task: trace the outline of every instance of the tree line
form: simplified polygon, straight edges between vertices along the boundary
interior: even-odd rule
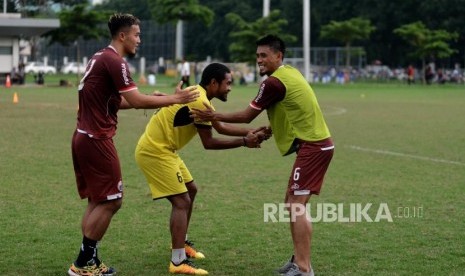
[[[465,28],[463,28],[465,19],[462,15],[465,10],[465,0],[422,1],[416,0],[330,0],[311,0],[311,47],[347,46],[347,41],[343,40],[342,36],[333,36],[328,28],[333,23],[342,23],[357,18],[363,19],[370,23],[364,27],[362,22],[362,32],[368,28],[374,28],[366,35],[362,34],[360,39],[351,40],[351,46],[359,46],[365,49],[368,63],[377,60],[391,67],[406,66],[410,64],[421,66],[423,62],[430,62],[435,61],[439,66],[452,67],[455,62],[464,63]],[[202,4],[212,8],[215,14],[213,26],[207,28],[197,23],[190,24],[187,39],[189,47],[187,51],[193,55],[204,55],[211,53],[224,58],[231,59],[230,45],[235,43],[237,38],[230,35],[232,31],[234,35],[234,26],[229,25],[227,14],[235,13],[248,22],[256,22],[261,15],[262,1],[242,1],[200,0]],[[270,7],[280,11],[279,18],[288,21],[282,34],[295,36],[295,40],[288,43],[290,47],[302,47],[302,0],[271,0]],[[424,35],[428,37],[418,45],[412,42],[412,37],[420,37]],[[410,35],[397,31],[405,26],[412,26],[406,30],[413,33]],[[253,47],[250,54],[254,57]],[[436,36],[442,32],[445,36]]]
[[[457,62],[463,65],[465,60],[465,46],[464,23],[465,0],[420,1],[416,0],[311,0],[311,47],[353,46],[364,47],[368,63],[377,60],[391,67],[405,66],[412,64],[419,66],[426,62],[435,62],[442,67],[451,67]],[[253,39],[264,32],[275,32],[285,37],[289,47],[302,47],[303,5],[301,0],[270,0],[271,13],[268,18],[262,18],[263,2],[258,0],[141,0],[135,5],[131,0],[112,0],[87,10],[103,14],[114,11],[131,13],[143,20],[153,20],[162,24],[174,24],[181,19],[189,22],[185,26],[184,53],[191,60],[202,60],[209,56],[226,62],[240,60],[249,61],[254,59]],[[36,1],[28,0],[9,1],[9,5],[14,2],[14,9],[28,16],[59,16],[60,12],[55,13],[49,9],[32,9]],[[61,12],[71,10],[77,5],[86,5],[87,1],[83,0],[47,1],[59,5]],[[95,27],[95,21],[91,24],[87,24],[89,28]],[[347,37],[348,31],[352,31],[353,37]],[[94,31],[92,35],[101,35]]]

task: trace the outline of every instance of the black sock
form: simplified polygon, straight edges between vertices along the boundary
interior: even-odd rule
[[[99,266],[101,262],[101,261],[98,257],[98,252],[99,242],[97,242],[95,249],[94,259],[97,266]]]
[[[87,266],[89,261],[93,259],[96,255],[97,245],[97,241],[93,240],[90,239],[84,236],[78,257],[75,263],[78,267],[82,267]]]

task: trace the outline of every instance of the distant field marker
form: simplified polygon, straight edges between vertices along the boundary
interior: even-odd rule
[[[341,107],[327,106],[323,106],[323,108],[325,111],[323,112],[325,116],[328,116],[341,115],[347,112],[347,109]]]
[[[433,162],[449,164],[456,165],[465,165],[465,163],[454,161],[442,159],[433,158],[415,155],[402,153],[383,150],[373,149],[363,148],[358,146],[352,145],[348,146],[349,148],[360,151],[369,152],[386,155],[397,156],[407,158],[415,159]]]

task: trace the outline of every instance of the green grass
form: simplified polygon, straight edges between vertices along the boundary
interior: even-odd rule
[[[348,85],[314,85],[315,90],[336,144],[336,151],[320,196],[311,198],[312,203],[343,203],[347,210],[350,203],[372,204],[376,207],[385,202],[393,216],[393,222],[314,222],[313,257],[312,261],[317,275],[462,275],[465,265],[464,228],[463,211],[465,207],[465,152],[464,117],[465,88],[461,86],[409,86],[398,84],[352,84]],[[86,204],[77,195],[70,153],[70,143],[75,124],[77,101],[76,87],[65,88],[56,86],[61,76],[49,80],[47,87],[25,86],[0,89],[0,238],[0,275],[64,275],[70,264],[75,259],[81,241],[80,220]],[[294,158],[280,156],[272,140],[263,144],[261,149],[238,149],[222,151],[205,151],[196,137],[180,154],[196,180],[199,190],[189,234],[208,258],[197,263],[214,275],[269,275],[289,257],[292,249],[288,223],[263,222],[264,203],[281,203]],[[124,206],[115,217],[101,245],[100,254],[106,263],[116,267],[121,275],[166,275],[170,256],[170,243],[168,223],[170,207],[166,200],[152,201],[144,177],[135,164],[133,153],[137,141],[149,119],[151,111],[129,110],[119,112],[119,127],[115,139],[122,165],[125,188]],[[227,103],[213,101],[218,110],[232,111],[244,108],[256,93],[257,85],[245,87],[234,87]],[[398,210],[417,210],[422,207],[422,217],[398,218]],[[164,79],[160,91],[171,92],[173,79]],[[266,115],[261,113],[254,126],[266,124]],[[19,95],[19,103],[12,104],[13,92]],[[145,86],[140,89],[149,93],[154,88]],[[375,208],[368,211],[374,218]]]

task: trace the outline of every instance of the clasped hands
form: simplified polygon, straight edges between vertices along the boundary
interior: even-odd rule
[[[251,148],[260,148],[260,144],[264,141],[268,139],[272,136],[272,132],[271,128],[266,126],[261,127],[257,128],[250,131],[247,134],[244,138],[244,146]],[[208,105],[204,104],[206,109],[202,110],[195,108],[190,109],[191,117],[199,119],[203,121],[216,121],[215,113],[213,109]]]
[[[270,127],[263,126],[258,128],[257,128],[248,132],[244,139],[245,146],[251,148],[258,148],[262,147],[260,145],[263,141],[267,140],[272,136],[272,132]]]

